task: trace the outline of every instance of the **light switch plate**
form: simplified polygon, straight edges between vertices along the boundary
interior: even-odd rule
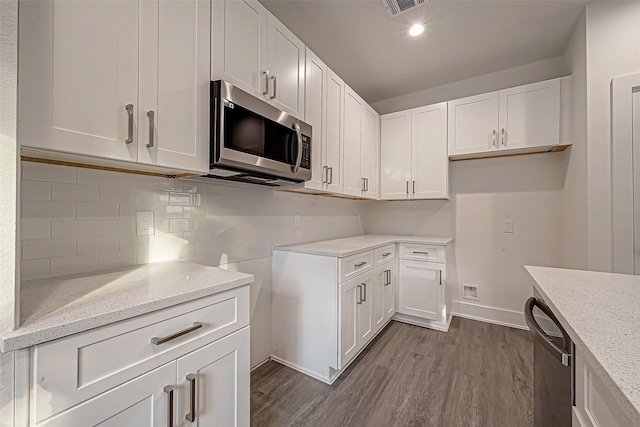
[[[504,233],[513,233],[514,231],[514,221],[512,220],[505,220],[504,223]]]
[[[142,236],[153,235],[155,234],[154,225],[154,220],[153,211],[136,211],[136,236]]]

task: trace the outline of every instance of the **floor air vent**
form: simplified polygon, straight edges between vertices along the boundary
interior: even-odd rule
[[[399,15],[415,7],[429,2],[429,0],[381,0],[390,17],[394,17]]]

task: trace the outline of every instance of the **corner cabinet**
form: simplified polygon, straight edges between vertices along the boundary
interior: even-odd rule
[[[380,198],[384,200],[429,199],[449,199],[448,182],[447,130],[447,103],[432,105],[385,115],[381,117],[381,189]]]
[[[570,142],[566,134],[565,123],[569,116],[568,92],[570,88],[570,76],[531,84],[451,101],[448,104],[449,115],[448,130],[448,153],[451,160],[550,151],[562,151]]]
[[[208,117],[211,43],[210,32],[211,2],[201,0],[189,2],[134,1],[118,2],[73,2],[54,0],[23,2],[20,9],[19,102],[19,126],[22,146],[31,149],[124,162],[150,166],[160,171],[177,171],[203,173],[208,171]]]
[[[80,426],[155,427],[199,425],[249,426],[249,340],[249,286],[231,290],[35,346],[31,350],[30,426]]]
[[[304,121],[305,83],[305,45],[256,0],[225,0],[212,2],[211,49],[211,80],[223,79],[288,113]]]

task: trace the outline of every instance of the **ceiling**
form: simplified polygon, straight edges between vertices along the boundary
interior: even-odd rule
[[[481,75],[562,55],[587,1],[578,0],[560,1],[489,1],[471,0],[465,1],[443,0],[416,7],[403,15],[390,18],[380,0],[261,0],[262,4],[276,16],[349,85],[369,103]],[[408,28],[419,20],[427,25],[423,35],[413,38],[408,35]]]

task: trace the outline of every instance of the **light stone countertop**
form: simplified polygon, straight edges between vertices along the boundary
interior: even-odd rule
[[[307,254],[340,257],[344,257],[352,255],[362,251],[369,250],[395,243],[407,243],[437,245],[446,245],[453,242],[453,238],[441,237],[403,236],[395,235],[362,235],[360,236],[307,243],[288,246],[280,246],[274,247],[274,251],[280,251],[302,253]]]
[[[88,330],[249,284],[253,282],[253,276],[206,266],[177,261],[169,261],[109,270],[26,281],[21,283],[21,327],[12,332],[3,334],[0,340],[0,351],[4,352],[16,350]]]
[[[594,370],[623,410],[635,425],[640,425],[640,276],[539,267],[525,266],[535,281],[535,287],[549,306],[576,345],[577,350]]]

